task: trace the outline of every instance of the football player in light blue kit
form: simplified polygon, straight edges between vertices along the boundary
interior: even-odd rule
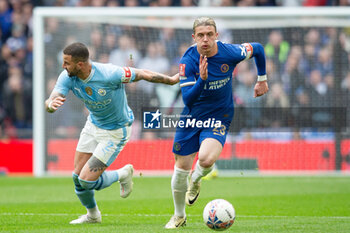
[[[71,224],[94,223],[101,223],[101,214],[97,206],[94,196],[94,190],[100,190],[109,186],[115,182],[119,181],[120,185],[120,196],[125,198],[131,193],[133,186],[132,178],[133,172],[133,166],[129,164],[118,170],[112,171],[105,171],[106,168],[114,161],[129,139],[131,130],[131,125],[134,119],[133,113],[127,103],[124,84],[141,80],[172,85],[178,82],[178,73],[172,77],[147,70],[138,69],[127,67],[121,67],[110,64],[104,64],[93,62],[89,60],[89,52],[86,46],[81,43],[73,43],[65,48],[63,52],[63,63],[62,67],[65,69],[60,75],[54,89],[49,97],[45,102],[46,110],[51,113],[54,112],[63,105],[69,91],[71,91],[79,98],[83,101],[90,114],[82,131],[80,137],[75,153],[73,179],[75,187],[75,192],[82,204],[87,210],[87,214],[81,216],[77,219],[70,222]]]
[[[181,115],[183,121],[190,120],[214,122],[220,121],[219,125],[204,127],[204,124],[192,125],[183,128],[177,127],[173,147],[173,151],[175,158],[175,165],[171,183],[175,211],[169,222],[165,226],[168,230],[186,225],[186,219],[185,206],[194,204],[199,195],[201,178],[211,172],[223,148],[228,130],[233,116],[232,73],[237,64],[242,61],[254,57],[258,73],[258,79],[254,89],[254,97],[263,96],[268,90],[265,62],[265,53],[262,45],[258,43],[228,44],[217,41],[218,34],[215,21],[207,17],[201,17],[194,21],[192,37],[196,43],[187,50],[180,61],[180,85],[183,99],[185,106]],[[198,151],[198,159],[194,171],[190,174],[194,159]]]

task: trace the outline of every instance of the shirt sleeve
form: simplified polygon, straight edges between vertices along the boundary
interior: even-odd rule
[[[197,80],[196,81],[195,74],[195,69],[188,63],[181,63],[185,61],[181,60],[180,62],[179,69],[180,81],[180,85],[182,93],[183,101],[185,105],[190,107],[191,106],[195,103],[201,94],[204,88],[206,81],[202,80],[199,76]]]
[[[248,45],[246,47],[244,44],[238,45],[240,44],[225,44],[225,47],[228,51],[228,53],[231,58],[233,63],[237,64],[244,60],[250,59],[251,57],[251,53],[252,51]],[[246,44],[248,44],[247,42]]]
[[[59,76],[53,91],[56,92],[57,92],[65,96],[67,96],[68,93],[71,88],[72,84],[70,79],[68,75],[66,70],[63,70]]]
[[[266,59],[265,55],[264,48],[260,43],[250,43],[252,47],[253,52],[252,53],[253,58],[254,56],[256,66],[257,68],[258,74],[259,76],[266,75]]]
[[[237,63],[241,62],[241,61],[250,59],[254,57],[256,66],[258,71],[258,75],[265,75],[266,73],[266,65],[264,49],[262,45],[259,43],[253,42],[251,43],[245,43],[238,45],[232,45],[228,48],[230,49],[232,54],[233,54],[234,61]]]
[[[194,72],[195,72],[191,66],[192,65],[186,64],[185,60],[181,60],[180,63],[179,67],[179,71],[180,87],[184,87],[194,85],[196,82],[195,75],[194,77]]]
[[[110,69],[110,74],[112,81],[112,83],[116,84],[125,83],[130,83],[134,81],[136,75],[134,69],[130,67],[121,67],[110,64],[109,71]]]

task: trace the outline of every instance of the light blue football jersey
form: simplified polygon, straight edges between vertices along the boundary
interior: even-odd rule
[[[92,62],[92,69],[89,76],[86,80],[82,80],[75,76],[69,77],[67,72],[65,69],[59,76],[54,89],[53,90],[66,96],[70,90],[79,98],[83,101],[90,113],[89,118],[93,124],[102,129],[111,130],[121,128],[127,125],[131,125],[134,119],[134,116],[132,111],[127,104],[127,99],[125,91],[124,83],[132,82],[135,78],[135,73],[133,69],[129,67],[121,67],[110,64],[105,64],[94,62]]]

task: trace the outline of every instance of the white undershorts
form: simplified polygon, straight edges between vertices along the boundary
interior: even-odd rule
[[[108,130],[102,129],[96,126],[88,119],[80,135],[79,141],[76,150],[80,152],[89,153],[93,153],[93,155],[106,165],[108,166],[113,162],[129,140],[131,132],[131,126],[126,126],[122,128],[114,130]]]

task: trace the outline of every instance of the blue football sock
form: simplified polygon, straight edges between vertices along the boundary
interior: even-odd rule
[[[87,208],[93,208],[96,206],[96,202],[94,196],[94,190],[90,190],[84,189],[81,185],[79,181],[79,178],[77,174],[73,173],[72,175],[74,184],[75,186],[75,192],[82,204],[84,206]]]

